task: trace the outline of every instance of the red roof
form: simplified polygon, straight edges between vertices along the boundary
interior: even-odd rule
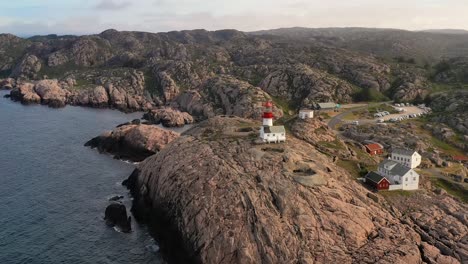
[[[264,105],[264,107],[269,108],[273,107],[273,105],[271,101],[267,101]]]
[[[271,118],[275,118],[274,117],[273,113],[269,112],[264,112],[263,116],[261,117],[269,119]]]
[[[458,161],[468,161],[468,157],[464,156],[453,156],[453,160]]]
[[[381,150],[384,148],[379,144],[369,144],[365,146],[369,151],[374,151]]]

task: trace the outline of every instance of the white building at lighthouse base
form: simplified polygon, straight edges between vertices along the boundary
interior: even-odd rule
[[[286,140],[286,132],[284,126],[262,126],[260,130],[260,138],[265,142],[270,143],[274,143],[285,142]]]

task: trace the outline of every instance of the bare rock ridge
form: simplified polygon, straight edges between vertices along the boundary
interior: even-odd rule
[[[460,252],[466,243],[462,242],[457,250],[459,258],[438,249],[436,241],[423,243],[419,234],[411,226],[400,221],[398,213],[383,198],[376,202],[366,196],[368,191],[356,182],[343,170],[309,144],[291,137],[286,144],[274,145],[253,145],[253,132],[238,127],[250,126],[255,129],[256,124],[246,119],[219,116],[204,121],[186,132],[157,153],[143,161],[125,183],[130,189],[134,198],[133,213],[139,220],[145,220],[158,231],[162,241],[169,241],[171,236],[164,236],[164,230],[171,230],[189,261],[199,263],[324,263],[422,263],[430,259],[438,263],[445,260],[457,263],[463,259]],[[322,180],[305,183],[295,180],[298,177]],[[163,242],[162,251],[172,247],[165,247]],[[463,236],[463,229],[457,229]]]
[[[415,33],[399,31],[357,29],[304,30],[291,29],[249,34],[233,30],[208,31],[198,30],[163,33],[127,32],[108,30],[96,35],[80,36],[37,36],[25,39],[6,34],[0,34],[0,78],[13,78],[18,84],[11,85],[12,89],[26,82],[31,83],[46,79],[56,79],[61,87],[67,91],[65,104],[115,108],[124,111],[147,110],[154,106],[160,107],[169,106],[188,112],[192,116],[203,119],[219,114],[238,115],[247,118],[254,113],[249,104],[264,95],[296,108],[307,107],[318,101],[335,101],[343,103],[355,100],[391,99],[407,101],[425,97],[429,93],[433,82],[438,84],[457,81],[465,83],[463,75],[465,60],[456,58],[448,62],[450,67],[441,67],[433,57],[433,52],[416,48],[423,45],[419,39],[430,39],[435,40],[433,50],[442,53],[450,49],[448,57],[467,56],[461,44],[467,37],[458,35],[450,36],[434,33]],[[399,56],[411,58],[411,52],[418,56],[408,63],[406,59],[398,64],[392,59]],[[37,97],[28,94],[29,103],[37,103]],[[415,59],[428,63],[426,68],[420,67]],[[391,51],[393,57],[389,57],[385,51]],[[62,98],[57,106],[64,104]],[[433,78],[427,78],[435,71]]]
[[[85,145],[93,148],[97,148],[100,152],[105,152],[113,154],[117,158],[139,162],[161,150],[166,145],[178,137],[180,135],[172,131],[165,130],[155,126],[143,124],[124,124],[110,132],[106,132],[101,135],[90,140]]]

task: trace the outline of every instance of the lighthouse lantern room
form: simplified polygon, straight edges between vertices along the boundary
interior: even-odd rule
[[[274,116],[273,113],[273,104],[270,100],[264,104],[264,112],[262,116],[263,121],[262,126],[260,130],[260,137],[263,142],[270,143],[277,143],[286,141],[286,132],[284,126],[274,126],[273,123]]]
[[[262,117],[263,119],[263,126],[273,126],[273,120],[274,116],[272,110],[273,112],[273,105],[271,101],[269,101],[264,104],[264,112]]]

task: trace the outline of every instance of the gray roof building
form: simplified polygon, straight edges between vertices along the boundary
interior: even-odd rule
[[[327,102],[329,103],[318,103],[319,109],[332,109],[336,107],[336,103],[332,102]]]
[[[408,149],[398,148],[394,149],[392,151],[393,154],[409,156],[412,156],[416,151]]]
[[[375,172],[369,172],[365,177],[366,181],[368,180],[376,184],[379,184],[384,178],[385,180],[385,177]]]
[[[285,127],[283,126],[274,126],[268,127],[270,126],[265,126],[264,128],[264,132],[267,133],[276,133],[274,134],[281,133],[285,133]]]
[[[412,169],[392,160],[387,160],[389,159],[382,161],[379,165],[379,170],[383,170],[387,169],[388,170],[390,175],[397,175],[402,176],[404,175]]]

